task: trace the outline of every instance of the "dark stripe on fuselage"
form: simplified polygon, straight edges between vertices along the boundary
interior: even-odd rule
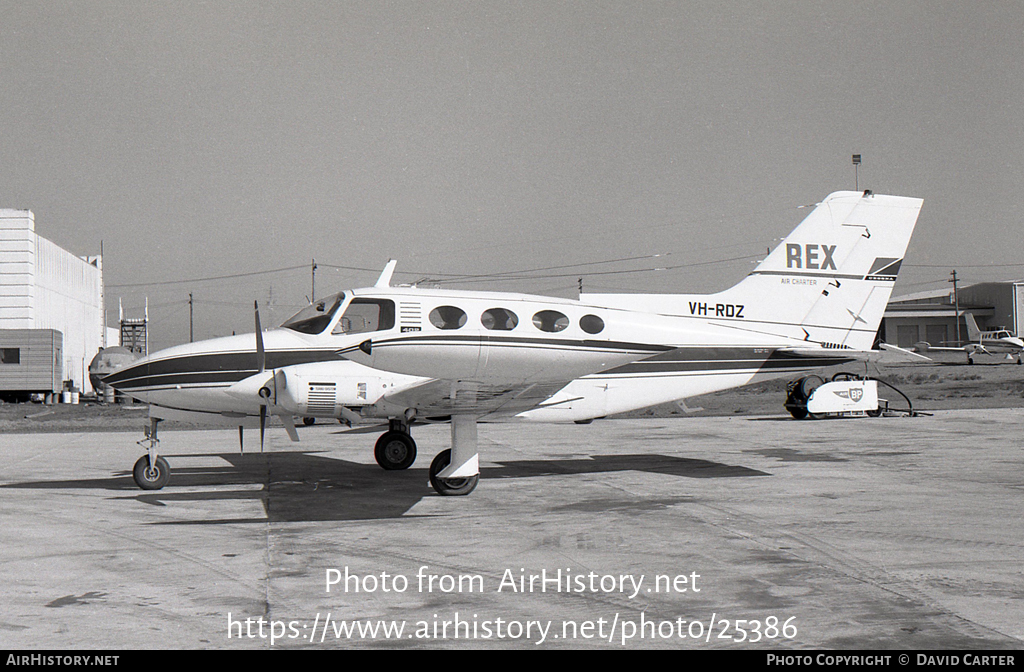
[[[818,278],[837,279],[860,280],[867,280],[872,278],[870,276],[862,275],[816,272],[803,272],[788,270],[784,271],[764,270],[759,271],[752,271],[749,275],[785,276]]]
[[[631,363],[602,372],[603,375],[658,374],[737,371],[742,370],[771,371],[802,370],[846,363],[855,359],[851,357],[806,356],[763,348],[740,348],[722,347],[688,348],[684,347],[637,362]]]
[[[104,378],[104,382],[119,390],[127,390],[145,387],[183,385],[205,383],[233,383],[258,373],[255,351],[232,352],[186,355],[137,364],[118,371]],[[267,351],[265,367],[271,369],[316,362],[338,361],[342,359],[332,350],[290,350],[286,351]]]
[[[414,336],[376,340],[370,339],[373,348],[401,345],[436,345],[447,346],[451,345],[492,346],[551,346],[563,349],[583,349],[604,351],[664,352],[673,350],[673,346],[589,339],[568,339],[489,335],[458,335],[437,334],[435,335]],[[341,353],[355,351],[360,346],[353,346],[337,351]]]

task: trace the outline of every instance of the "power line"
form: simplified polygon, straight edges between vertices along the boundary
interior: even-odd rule
[[[968,264],[956,263],[954,264],[904,264],[903,267],[928,268],[950,268],[954,266],[972,268],[988,268],[1011,267],[1024,267],[1024,263],[992,264]]]
[[[275,269],[245,273],[180,280],[162,281],[146,283],[111,284],[105,286],[109,288],[144,287],[191,283],[203,282],[238,278],[290,271],[298,269],[304,269],[308,266],[304,265]]]
[[[759,259],[763,258],[763,254],[756,254],[733,258],[691,263],[662,267],[589,272],[585,276],[614,275],[636,273],[661,272],[737,261]],[[530,275],[515,276],[510,271],[508,275],[494,276],[481,276],[472,280],[476,282],[517,281],[525,280],[552,279],[571,277],[578,277],[579,273]],[[457,278],[450,281],[440,280],[436,281],[438,284],[463,280],[465,278]],[[561,268],[569,268],[569,265]]]

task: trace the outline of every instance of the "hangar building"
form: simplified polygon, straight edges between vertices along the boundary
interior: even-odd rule
[[[105,344],[106,335],[101,256],[78,257],[35,233],[34,213],[27,210],[0,209],[0,392],[59,392],[67,381],[85,394],[92,390],[88,375],[88,364]]]
[[[908,348],[924,340],[932,345],[951,344],[957,339],[957,317],[952,289],[925,292],[891,298],[885,313],[880,335],[885,342]],[[1018,281],[982,283],[961,288],[957,292],[959,307],[960,341],[968,341],[965,313],[971,313],[982,330],[1006,329],[1017,335],[1024,334],[1024,280]]]

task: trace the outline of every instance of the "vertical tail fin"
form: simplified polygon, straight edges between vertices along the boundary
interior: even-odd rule
[[[867,350],[872,346],[923,203],[921,199],[853,192],[835,192],[827,198],[741,283],[729,291],[748,295],[768,308],[783,334],[823,344],[827,347]]]
[[[969,340],[973,342],[980,342],[982,338],[982,333],[976,322],[973,314],[969,312],[965,312],[963,315],[966,322]]]
[[[747,277],[730,289],[710,295],[588,295],[580,298],[601,305],[707,319],[707,323],[732,326],[748,334],[803,340],[835,348],[871,349],[875,337],[923,203],[922,199],[855,192],[835,192],[822,201]]]

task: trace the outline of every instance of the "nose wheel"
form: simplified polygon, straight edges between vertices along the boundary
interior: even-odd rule
[[[170,475],[170,468],[165,459],[157,455],[157,449],[159,444],[158,431],[159,418],[150,417],[150,425],[145,431],[145,438],[136,444],[147,448],[147,454],[139,458],[133,468],[133,479],[140,488],[146,490],[160,490],[168,483]]]
[[[149,455],[143,455],[135,464],[133,470],[133,477],[136,483],[141,489],[148,490],[158,490],[163,488],[169,480],[170,474],[170,469],[168,463],[161,457],[157,457],[155,461],[151,466]]]

